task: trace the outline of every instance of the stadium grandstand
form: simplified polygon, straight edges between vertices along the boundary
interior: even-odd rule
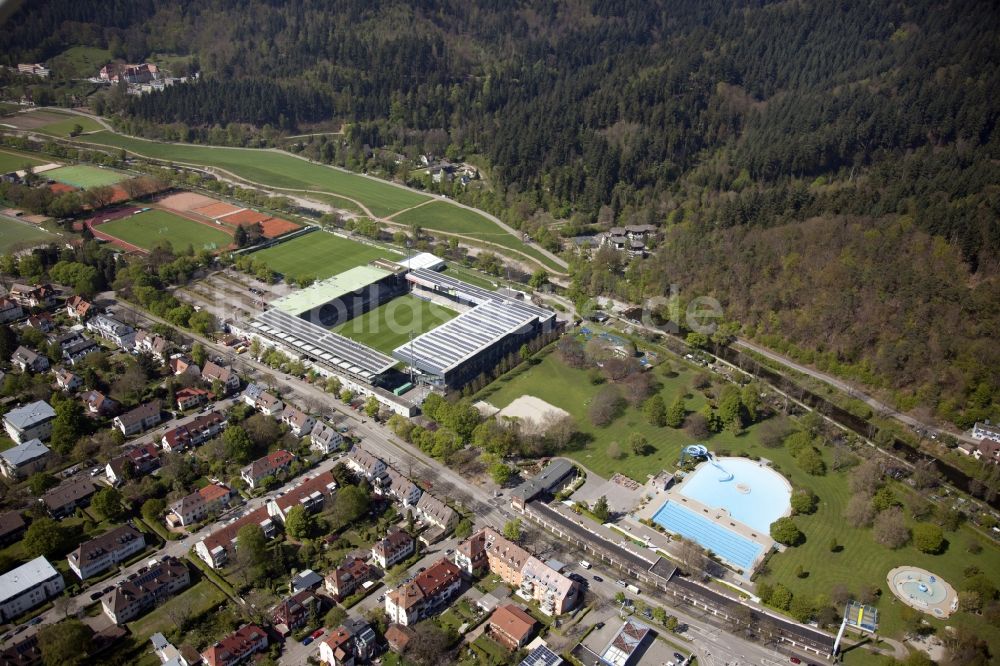
[[[556,318],[554,312],[525,301],[486,290],[428,269],[415,269],[406,274],[406,279],[415,289],[441,295],[471,307],[468,311],[432,330],[417,337],[394,350],[392,356],[425,375],[423,379],[429,383],[456,390],[493,368],[506,356],[519,350],[521,346],[554,329]]]
[[[387,301],[406,293],[407,285],[403,277],[406,269],[389,261],[379,261],[371,265],[359,266],[315,283],[272,302],[271,307],[323,327],[332,327],[361,315]]]

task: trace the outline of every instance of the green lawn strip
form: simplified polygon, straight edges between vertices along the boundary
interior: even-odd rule
[[[495,283],[490,279],[476,272],[454,264],[448,264],[444,272],[449,275],[478,287],[492,291],[497,289]]]
[[[19,222],[0,216],[0,253],[6,253],[17,246],[25,244],[42,243],[55,241],[57,237],[39,227],[26,222]]]
[[[193,554],[189,553],[186,558],[203,573],[209,581],[215,585],[224,593],[232,598],[236,599],[236,592],[234,587],[220,575],[212,569],[199,557]]]
[[[310,276],[320,280],[380,258],[398,261],[401,256],[380,248],[343,238],[330,233],[320,231],[307,234],[269,248],[255,252],[250,256],[255,260],[263,263],[280,274],[294,276]]]
[[[151,210],[116,220],[98,226],[100,231],[145,249],[150,249],[162,240],[169,240],[174,248],[179,251],[190,244],[197,251],[203,248],[216,249],[232,244],[232,237],[222,231],[162,210]]]
[[[164,525],[159,522],[148,522],[142,518],[135,518],[136,524],[140,524],[145,528],[154,533],[165,541],[176,540],[180,538],[178,534],[168,531]]]
[[[442,306],[408,294],[392,300],[373,310],[331,329],[336,333],[363,343],[375,349],[388,353],[408,341],[411,333],[416,337],[434,328],[455,317],[457,313]]]
[[[538,364],[503,377],[478,396],[499,408],[504,407],[521,395],[533,395],[567,411],[576,419],[580,431],[591,439],[583,448],[566,452],[567,456],[577,460],[586,467],[606,477],[620,472],[644,483],[648,475],[675,469],[681,448],[694,442],[683,430],[650,425],[639,408],[628,406],[622,416],[606,427],[598,427],[591,424],[587,412],[590,402],[602,387],[591,384],[587,371],[569,367],[554,353],[548,353]],[[687,410],[692,413],[705,405],[703,394],[689,390],[694,371],[681,367],[674,376],[666,376],[658,369],[652,370],[661,386],[659,392],[668,407],[678,394],[688,395]],[[713,435],[704,443],[714,450],[732,449],[744,441],[757,441],[755,425],[740,435],[724,432]],[[628,449],[628,434],[636,432],[646,437],[653,450],[649,455],[637,456]],[[608,444],[617,441],[623,457],[617,460],[608,456]]]
[[[23,153],[6,149],[0,151],[0,173],[6,173],[23,169],[26,166],[39,166],[49,162],[30,155]]]
[[[90,46],[74,46],[51,58],[48,65],[57,75],[68,78],[86,78],[98,76],[101,67],[111,61],[111,55],[108,50]]]
[[[302,192],[300,195],[306,198],[328,204],[336,208],[355,213],[359,215],[365,215],[364,211],[353,201],[348,199],[331,194],[320,194],[313,192]],[[296,190],[288,190],[288,194],[296,194]]]
[[[71,131],[79,124],[82,132],[94,132],[103,130],[103,128],[96,120],[84,116],[70,115],[66,119],[47,124],[37,128],[32,131],[51,136],[66,138],[70,136]]]
[[[180,617],[192,617],[202,614],[227,601],[226,596],[212,581],[202,580],[175,596],[145,615],[127,625],[134,636],[147,637],[157,632],[167,633],[176,627],[175,621],[171,618],[171,614]]]
[[[113,185],[129,178],[129,175],[118,171],[87,165],[68,165],[46,172],[43,177],[76,187],[85,189],[97,186]]]
[[[471,644],[473,648],[482,652],[486,658],[492,660],[486,663],[501,663],[510,658],[510,654],[503,646],[485,634],[482,634]]]
[[[121,148],[138,155],[156,159],[221,168],[241,178],[282,189],[313,189],[359,200],[376,215],[383,217],[428,200],[427,196],[380,181],[314,163],[276,151],[151,142],[105,131],[80,138],[84,142]]]

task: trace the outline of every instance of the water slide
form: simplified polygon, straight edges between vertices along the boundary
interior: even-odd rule
[[[733,474],[729,472],[719,464],[711,454],[707,454],[707,459],[709,460],[710,464],[717,468],[722,474],[722,475],[719,479],[720,482],[725,482],[730,481],[734,478]]]

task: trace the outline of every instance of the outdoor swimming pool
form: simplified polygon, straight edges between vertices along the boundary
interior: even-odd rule
[[[763,549],[762,545],[731,530],[719,525],[679,504],[668,501],[656,513],[653,520],[668,530],[692,540],[724,559],[732,565],[749,572]]]
[[[765,535],[769,534],[770,524],[790,511],[791,486],[782,475],[767,467],[746,458],[727,457],[711,460],[701,465],[685,479],[679,489],[679,493],[708,507],[725,509],[733,519]]]

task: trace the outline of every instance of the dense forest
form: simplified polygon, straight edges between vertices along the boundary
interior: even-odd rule
[[[631,267],[616,259],[574,265],[575,294],[600,293],[641,300],[677,282],[687,295],[715,294],[745,335],[884,390],[906,408],[923,405],[964,426],[976,418],[1000,417],[1000,286],[1000,177],[996,90],[1000,90],[999,11],[990,2],[911,0],[798,3],[757,0],[553,0],[545,3],[372,0],[273,2],[262,0],[216,0],[201,2],[26,2],[0,34],[0,53],[8,62],[45,60],[76,44],[97,46],[129,60],[165,53],[197,57],[202,80],[113,106],[125,131],[206,141],[254,134],[224,131],[227,122],[258,128],[258,137],[301,131],[318,122],[350,122],[346,142],[300,145],[309,156],[354,167],[367,166],[363,145],[414,155],[424,151],[482,157],[494,190],[471,201],[525,229],[565,218],[566,235],[634,222],[658,224],[665,232],[656,256]]]

